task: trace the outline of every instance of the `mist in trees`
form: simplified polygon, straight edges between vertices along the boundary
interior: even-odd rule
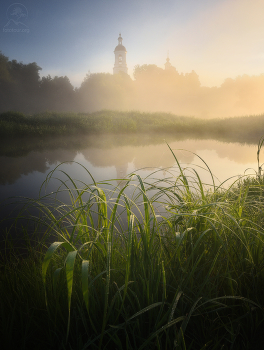
[[[14,110],[26,113],[35,113],[45,111],[70,112],[92,112],[104,109],[119,110],[135,110],[153,112],[169,112],[180,115],[190,115],[203,118],[259,114],[264,113],[264,101],[263,97],[264,85],[264,74],[257,76],[250,76],[246,75],[240,76],[235,79],[226,79],[220,87],[202,87],[198,76],[194,71],[184,74],[179,72],[172,66],[167,69],[162,69],[153,64],[138,65],[134,67],[133,81],[126,73],[113,74],[103,73],[87,74],[79,88],[74,88],[67,76],[56,77],[47,76],[40,78],[41,69],[35,62],[27,64],[11,60],[0,52],[0,112]]]
[[[103,73],[87,74],[79,89],[76,90],[76,98],[78,102],[77,110],[83,112],[92,112],[103,109],[124,110],[128,110],[135,109],[134,102],[134,85],[132,80],[127,74],[120,72],[121,73],[113,75],[108,73]]]

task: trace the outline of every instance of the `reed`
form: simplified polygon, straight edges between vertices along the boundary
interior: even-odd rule
[[[131,174],[117,186],[112,181],[96,182],[87,170],[87,183],[80,183],[61,171],[58,167],[50,173],[43,187],[54,177],[60,178],[61,184],[56,194],[45,196],[33,203],[39,210],[39,215],[31,220],[38,222],[38,227],[45,227],[46,235],[58,237],[38,259],[38,266],[29,277],[33,257],[28,258],[29,266],[14,270],[9,266],[1,276],[1,291],[5,290],[1,302],[10,305],[12,296],[17,301],[8,315],[6,306],[0,318],[7,323],[2,334],[10,343],[14,340],[9,335],[16,331],[20,334],[19,326],[26,314],[31,316],[37,337],[29,329],[23,339],[25,349],[32,343],[36,348],[65,349],[255,349],[263,345],[262,334],[264,317],[263,310],[264,302],[263,291],[264,283],[263,216],[264,202],[262,177],[241,177],[226,188],[221,184],[216,186],[213,175],[211,185],[203,184],[196,169],[183,169],[172,151],[177,167],[167,170],[167,177],[160,181],[158,170],[143,180],[137,173]],[[71,203],[66,204],[58,199],[67,192]],[[24,296],[31,283],[35,287],[28,291],[31,298]],[[204,169],[210,170],[204,161]],[[21,306],[26,298],[28,304]],[[38,300],[38,305],[32,304],[34,300]]]

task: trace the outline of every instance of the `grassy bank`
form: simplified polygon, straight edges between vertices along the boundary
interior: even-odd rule
[[[26,115],[16,112],[8,112],[0,114],[0,125],[1,135],[32,135],[36,134],[41,135],[47,135],[56,134],[60,135],[65,134],[87,133],[91,134],[96,133],[127,133],[142,132],[169,131],[171,126],[177,127],[186,124],[184,117],[179,117],[164,113],[141,113],[136,111],[128,112],[123,112],[106,110],[100,112],[81,114],[83,113],[62,113],[48,112],[32,115]],[[195,118],[187,118],[188,123],[191,121],[195,122]]]
[[[48,112],[32,115],[26,115],[16,112],[7,112],[0,114],[0,137],[16,137],[64,135],[89,134],[100,134],[123,133],[131,134],[140,133],[156,133],[160,134],[164,133],[189,137],[200,138],[212,138],[224,141],[251,142],[249,141],[259,139],[263,135],[264,123],[264,115],[228,118],[224,119],[212,119],[208,120],[189,117],[178,116],[166,113],[144,113],[135,111],[127,112],[105,110],[98,112],[87,114],[62,113]]]
[[[258,177],[244,177],[226,189],[214,185],[213,179],[210,187],[203,184],[195,170],[191,175],[178,164],[178,169],[168,169],[166,181],[151,180],[151,176],[143,180],[133,173],[116,188],[111,182],[95,183],[87,171],[87,176],[89,184],[81,184],[68,177],[68,182],[62,181],[58,194],[36,200],[33,205],[39,209],[40,217],[32,218],[41,226],[46,226],[46,237],[53,235],[57,236],[56,242],[50,245],[45,243],[36,245],[38,250],[29,248],[29,254],[22,259],[14,252],[1,267],[0,292],[1,342],[6,348],[35,349],[231,349],[259,349],[263,347],[264,293],[264,222],[263,216],[264,204],[263,179]],[[66,205],[58,201],[59,191],[68,192],[72,205]],[[58,175],[52,172],[47,180]]]

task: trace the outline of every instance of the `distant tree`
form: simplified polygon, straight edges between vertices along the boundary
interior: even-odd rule
[[[201,85],[199,78],[199,77],[195,71],[193,69],[191,73],[186,73],[184,77],[184,81],[185,85],[186,86],[190,89],[196,89],[200,87]]]
[[[8,57],[7,57],[0,52],[0,84],[3,84],[5,82],[10,82],[11,80],[8,68],[8,64],[9,60]]]
[[[53,78],[49,75],[41,78],[40,83],[41,110],[67,111],[71,111],[75,109],[75,101],[74,103],[75,93],[74,88],[70,82],[69,78],[66,76],[62,76],[60,77],[56,76]]]
[[[163,69],[158,67],[154,64],[145,64],[143,65],[138,65],[134,67],[134,73],[136,96],[136,108],[145,110],[156,111],[163,111],[181,113],[184,109],[191,113],[190,105],[194,106],[199,93],[200,83],[198,75],[193,70],[191,73],[183,74],[179,74],[175,68],[171,66],[171,69]]]
[[[158,67],[154,64],[146,64],[142,65],[136,65],[134,68],[134,70],[133,75],[135,80],[144,79],[144,80],[148,79],[157,78],[157,77],[162,75],[164,71],[163,69]]]
[[[249,114],[259,114],[264,112],[264,101],[263,97],[264,85],[264,73],[257,76],[251,76],[244,74],[246,75],[239,76],[234,79],[229,78],[224,81],[219,90],[219,95],[221,95],[221,100],[225,101],[225,105],[226,105],[228,109],[230,114],[234,115]]]
[[[39,112],[45,110],[68,111],[75,109],[75,91],[67,76],[61,77],[56,76],[52,78],[49,76],[40,79],[39,72],[41,69],[35,62],[27,64],[14,60],[10,61],[7,57],[0,52],[0,92],[1,96],[0,105],[0,112],[8,110],[15,110],[28,113]]]
[[[7,57],[0,52],[0,112],[10,109],[10,107],[12,104],[12,100],[11,96],[12,92],[12,80],[10,75],[8,63],[9,61],[8,57]]]
[[[30,89],[35,87],[38,86],[39,80],[40,79],[39,75],[39,71],[42,70],[35,62],[27,64],[23,64],[22,62],[18,62],[15,60],[13,60],[8,63],[11,76],[13,80],[18,82],[22,85],[30,87]]]
[[[35,111],[38,107],[39,95],[39,83],[40,79],[39,72],[41,69],[35,62],[27,64],[24,64],[13,59],[9,64],[11,77],[15,84],[14,90],[16,95],[16,109],[26,112],[30,113]]]
[[[1,111],[13,109],[14,110],[18,110],[24,112],[31,112],[35,110],[35,106],[39,96],[39,70],[42,70],[36,63],[24,64],[15,60],[10,61],[7,57],[0,53],[0,88],[2,99],[0,107]]]
[[[79,108],[83,111],[90,112],[103,109],[119,109],[119,110],[132,108],[131,105],[133,90],[133,83],[131,79],[127,74],[121,72],[113,75],[108,73],[103,73],[87,74],[85,78],[77,92],[79,104]]]

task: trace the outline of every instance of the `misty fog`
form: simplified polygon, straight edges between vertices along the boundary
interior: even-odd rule
[[[0,112],[14,110],[26,113],[33,113],[46,111],[69,112],[92,112],[104,109],[124,111],[133,110],[152,112],[170,112],[178,115],[193,116],[201,118],[209,118],[261,114],[264,110],[264,99],[262,98],[264,89],[264,74],[257,76],[242,75],[234,79],[229,78],[225,79],[220,87],[209,87],[201,86],[198,74],[193,71],[189,73],[180,73],[172,66],[168,69],[162,69],[153,64],[135,65],[133,80],[129,75],[122,73],[117,74],[101,73],[87,74],[79,88],[74,88],[67,76],[55,77],[48,76],[40,78],[41,67],[34,63],[24,64],[15,60],[10,61],[5,55],[0,53]]]

